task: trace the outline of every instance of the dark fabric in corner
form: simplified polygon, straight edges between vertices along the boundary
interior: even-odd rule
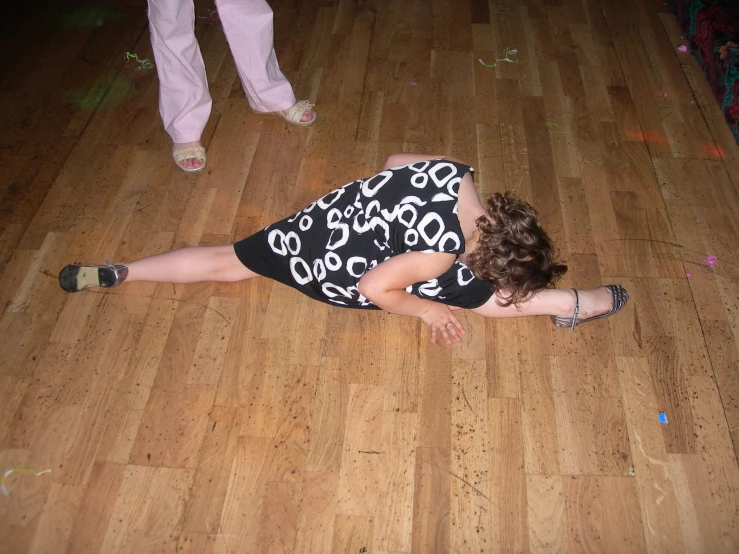
[[[678,20],[692,49],[702,66],[714,95],[720,106],[735,138],[739,144],[739,2],[735,0],[674,0],[674,5]]]

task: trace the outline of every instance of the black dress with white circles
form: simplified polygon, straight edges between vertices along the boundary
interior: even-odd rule
[[[462,177],[473,169],[465,165],[442,160],[431,160],[392,168],[366,179],[357,180],[331,192],[290,217],[282,220],[235,244],[235,252],[244,265],[255,272],[295,288],[311,298],[337,306],[362,309],[379,309],[360,294],[358,287],[359,280],[366,272],[393,256],[408,252],[447,252],[459,255],[464,251],[464,239],[457,215],[458,207],[457,197]],[[457,260],[444,274],[434,279],[409,286],[406,291],[419,297],[465,308],[475,308],[485,303],[495,292],[490,282],[477,279],[466,266]]]

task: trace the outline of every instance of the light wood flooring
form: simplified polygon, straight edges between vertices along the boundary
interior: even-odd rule
[[[626,552],[739,552],[739,152],[693,56],[676,50],[684,40],[670,9],[658,0],[274,0],[277,54],[299,97],[315,101],[320,121],[307,131],[250,112],[211,2],[198,2],[198,32],[215,104],[205,135],[209,170],[194,178],[175,169],[158,115],[156,73],[123,61],[125,51],[151,58],[144,2],[130,0],[105,4],[16,3],[2,20],[0,184],[0,472],[13,468],[52,469],[47,475],[10,474],[0,503],[0,553],[241,553]],[[468,332],[463,345],[449,349],[428,344],[429,332],[414,318],[332,308],[262,279],[236,284],[136,284],[69,295],[59,289],[55,275],[69,261],[124,261],[186,245],[224,244],[246,236],[339,185],[377,171],[388,154],[400,151],[452,154],[475,166],[481,193],[510,189],[537,206],[571,270],[561,287],[622,283],[632,296],[623,314],[569,332],[553,328],[547,318],[494,321],[462,313]],[[518,52],[487,68],[508,47]]]

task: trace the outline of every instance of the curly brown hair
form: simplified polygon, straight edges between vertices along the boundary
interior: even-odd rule
[[[555,281],[567,271],[567,266],[557,261],[555,248],[550,238],[542,227],[536,209],[507,192],[505,194],[495,193],[487,201],[487,215],[479,217],[476,221],[479,235],[476,247],[468,256],[466,264],[477,278],[491,281],[498,292],[498,304],[505,307],[527,301],[533,293],[546,288],[552,288]]]

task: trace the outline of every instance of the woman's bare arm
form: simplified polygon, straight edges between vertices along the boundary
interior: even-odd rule
[[[431,341],[436,342],[437,331],[448,344],[453,340],[459,343],[460,335],[464,333],[464,328],[454,315],[448,306],[429,300],[422,299],[406,292],[406,288],[410,285],[437,277],[450,268],[456,258],[455,254],[443,253],[410,252],[392,257],[366,273],[360,280],[358,286],[360,293],[377,306],[392,313],[415,316],[420,318],[431,327],[432,334]]]
[[[464,163],[463,161],[453,157],[444,155],[431,155],[407,153],[398,153],[389,156],[386,160],[382,170],[386,170],[391,168],[418,162],[436,159],[443,159],[458,163]]]

